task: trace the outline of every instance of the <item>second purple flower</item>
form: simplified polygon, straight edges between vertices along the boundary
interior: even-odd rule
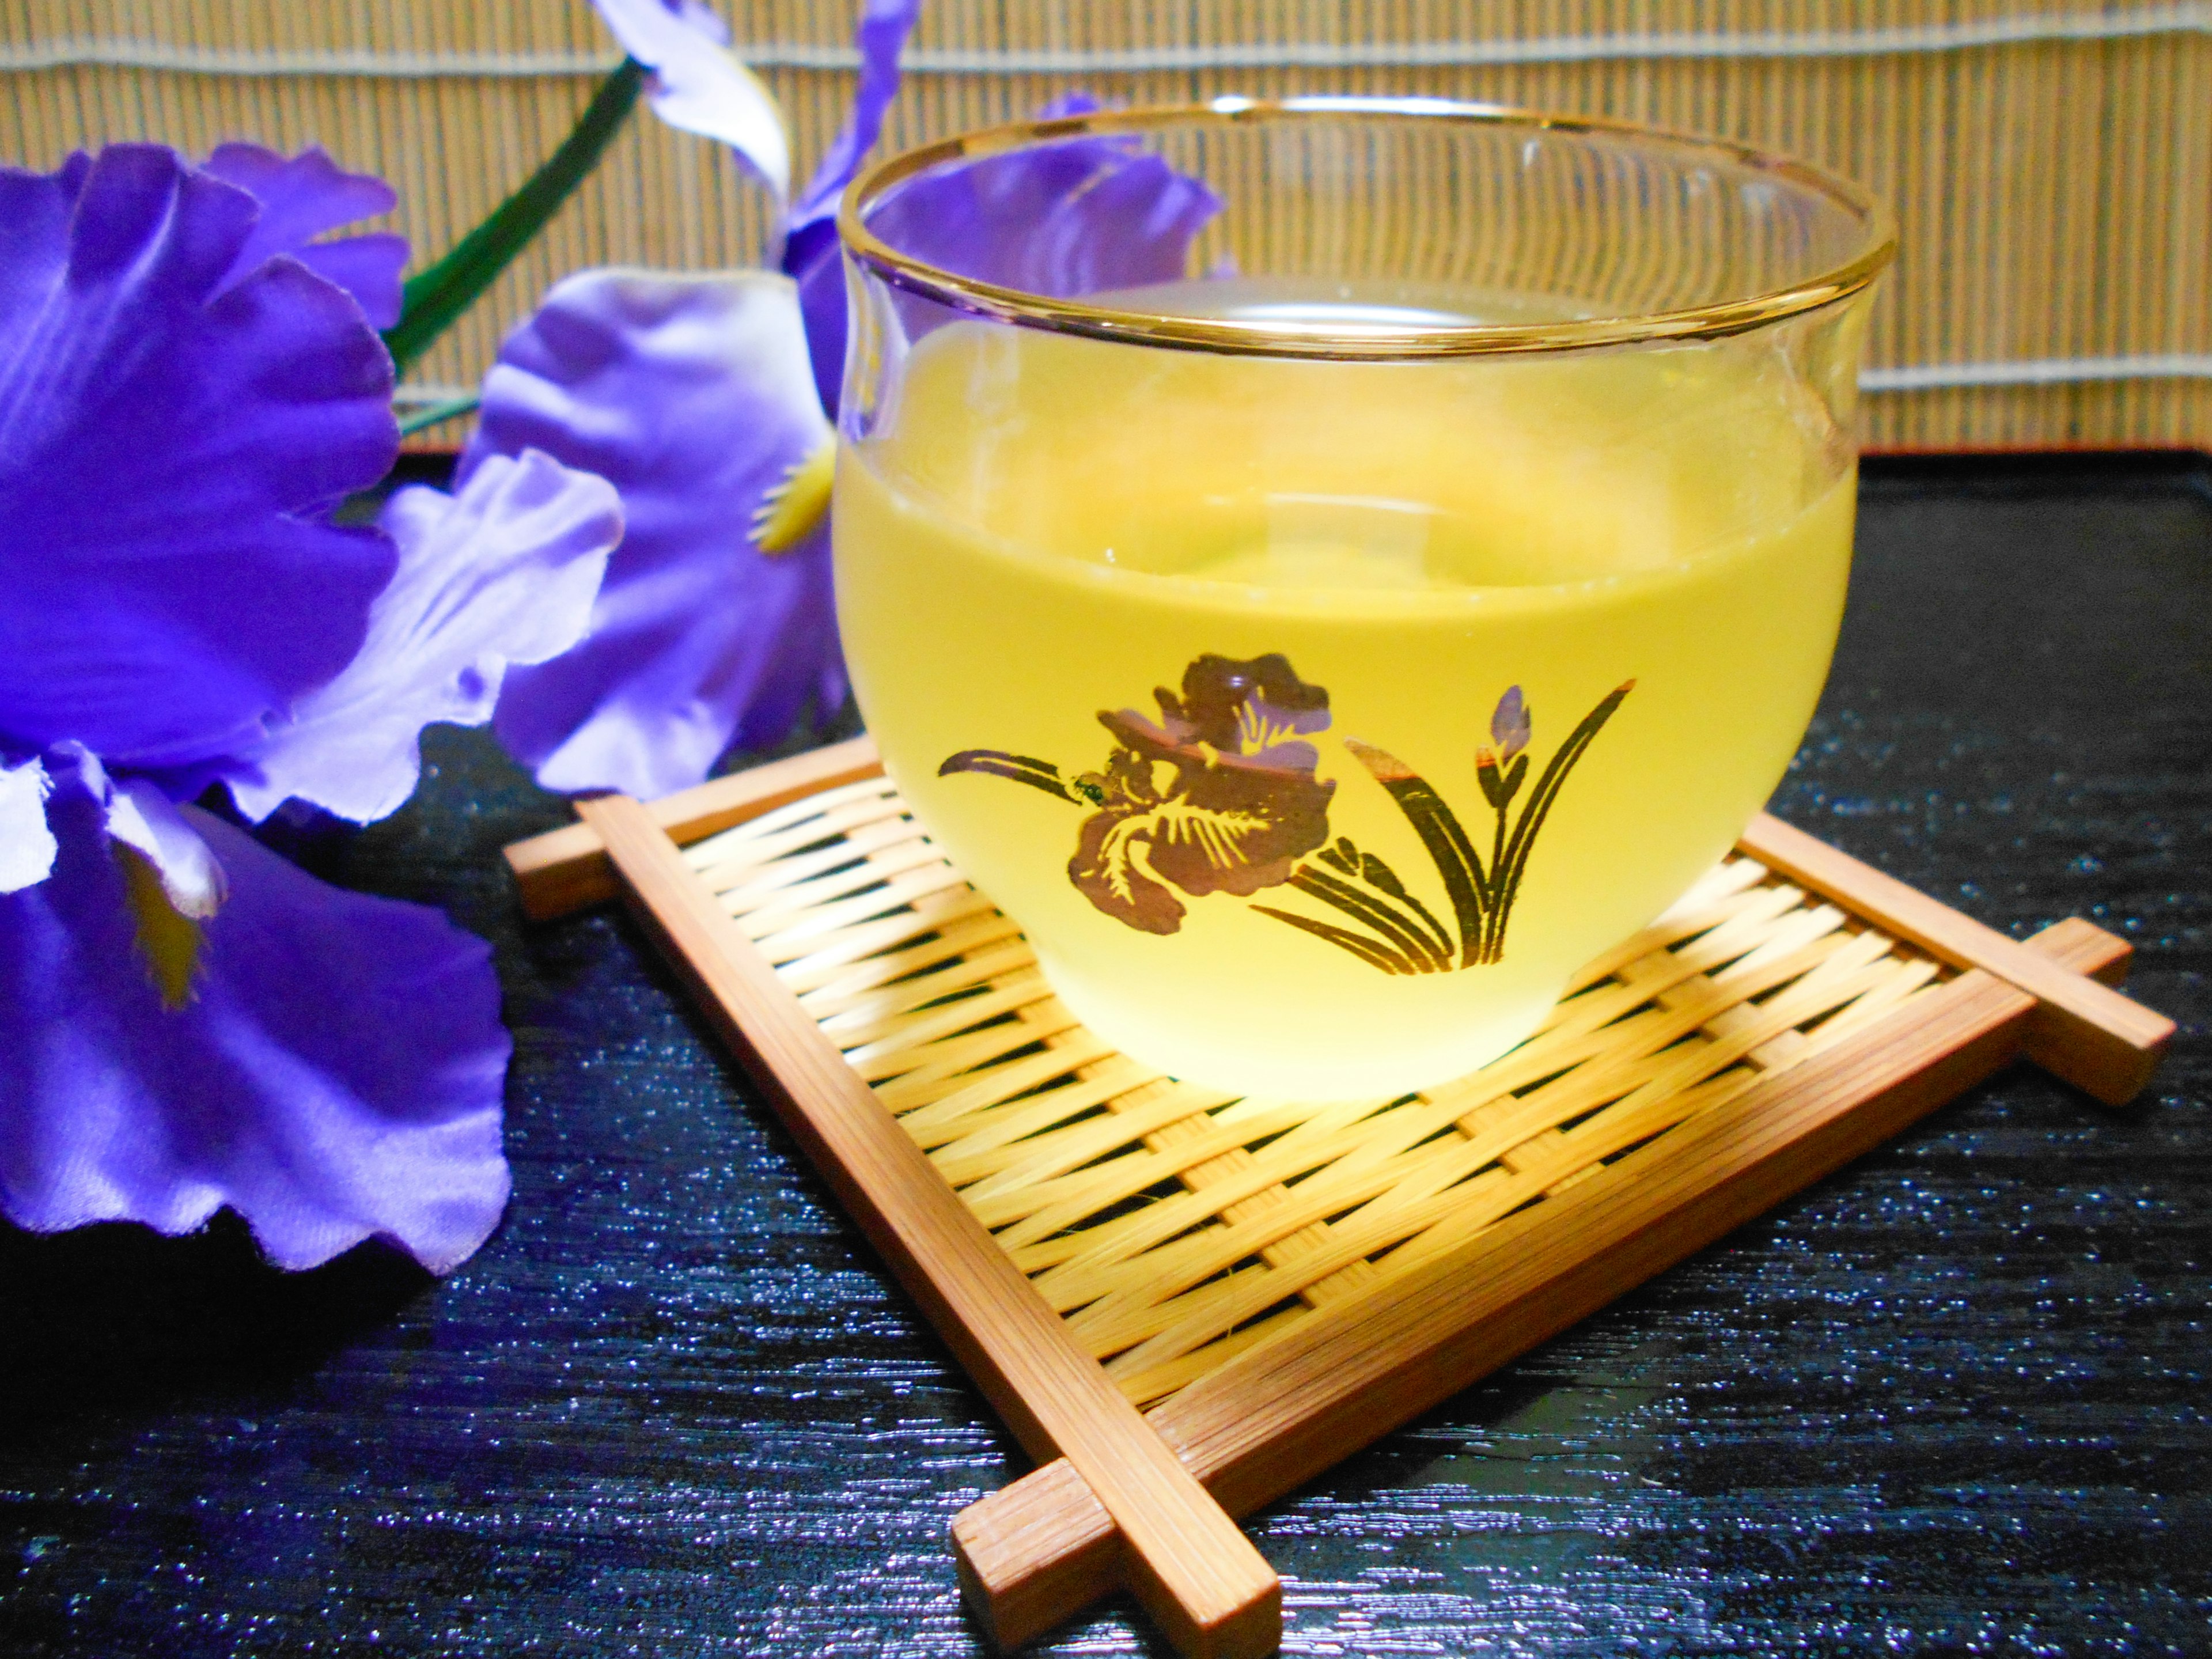
[[[784,216],[778,273],[590,270],[565,278],[505,343],[483,387],[482,422],[460,464],[465,484],[489,458],[532,448],[610,479],[621,493],[629,529],[610,566],[586,641],[556,660],[510,674],[495,716],[499,734],[545,787],[568,793],[611,787],[649,799],[700,782],[730,749],[773,745],[807,712],[834,715],[848,694],[831,588],[828,507],[846,343],[845,289],[833,222],[838,200],[877,139],[899,83],[898,60],[921,0],[866,0],[857,31],[861,67],[854,109],[811,180]],[[895,204],[900,245],[948,267],[1068,294],[1182,276],[1190,240],[1220,204],[1204,186],[1121,144],[1079,139],[949,181],[916,180]]]

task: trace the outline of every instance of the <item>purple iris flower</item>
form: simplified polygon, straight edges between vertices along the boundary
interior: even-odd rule
[[[360,234],[317,241],[327,233],[390,212],[397,206],[397,195],[381,178],[343,173],[325,152],[314,147],[291,159],[251,144],[233,143],[218,146],[200,170],[246,191],[261,207],[253,229],[234,259],[231,276],[243,278],[277,254],[288,254],[353,295],[375,328],[388,329],[400,319],[403,295],[401,275],[410,252],[405,238],[386,233]]]
[[[594,270],[567,277],[507,342],[483,385],[481,423],[460,462],[464,482],[489,458],[531,447],[609,478],[621,492],[630,530],[609,568],[588,640],[556,660],[510,674],[495,720],[501,737],[549,789],[613,788],[648,799],[698,783],[730,748],[771,745],[805,712],[840,709],[848,689],[836,630],[827,520],[836,410],[846,349],[845,289],[833,223],[837,201],[879,136],[921,0],[866,0],[857,32],[862,68],[849,119],[785,217],[781,275]],[[1183,276],[1189,240],[1220,204],[1206,188],[1125,145],[1090,139],[994,163],[967,180],[921,180],[901,191],[895,236],[902,246],[951,267],[1068,294]]]
[[[581,633],[621,517],[611,487],[532,453],[482,470],[457,496],[403,491],[374,527],[339,527],[330,508],[386,473],[397,448],[390,363],[372,321],[394,313],[404,247],[388,237],[316,238],[391,204],[381,181],[344,174],[318,152],[291,159],[229,145],[200,167],[156,145],[118,145],[46,174],[0,169],[0,1208],[38,1231],[131,1218],[175,1233],[233,1206],[280,1266],[308,1267],[368,1237],[385,1237],[440,1272],[468,1256],[495,1225],[508,1188],[498,1127],[508,1047],[486,947],[430,910],[326,888],[191,800],[220,783],[252,819],[294,798],[358,820],[391,811],[413,789],[422,723],[486,719],[507,666],[562,650]]]
[[[817,528],[789,552],[764,552],[750,528],[762,504],[830,437],[814,392],[795,298],[787,283],[764,272],[689,274],[594,269],[556,283],[538,313],[509,337],[483,385],[483,416],[457,474],[464,489],[491,463],[533,447],[610,480],[620,492],[629,530],[601,588],[588,639],[562,657],[508,675],[495,720],[501,739],[551,790],[613,788],[647,799],[700,781],[732,744],[759,747],[781,736],[809,706],[839,708],[846,689],[835,635],[826,534]]]
[[[899,57],[918,17],[921,0],[867,0],[855,33],[860,63],[853,110],[822,161],[807,188],[792,204],[786,218],[780,267],[798,286],[808,348],[820,402],[833,422],[839,407],[848,328],[845,282],[835,222],[841,198],[880,136],[883,121],[900,83]]]
[[[788,193],[790,162],[787,140],[780,111],[764,85],[729,50],[729,28],[705,0],[592,0],[603,21],[629,55],[648,70],[647,100],[658,118],[675,128],[726,143],[780,198]]]

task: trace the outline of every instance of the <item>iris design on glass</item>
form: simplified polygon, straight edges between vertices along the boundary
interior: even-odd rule
[[[998,750],[963,750],[942,763],[939,776],[967,771],[1011,779],[1093,811],[1083,821],[1067,870],[1071,881],[1099,911],[1139,930],[1164,936],[1178,932],[1187,910],[1174,889],[1194,897],[1288,888],[1329,906],[1357,927],[1260,903],[1252,907],[1395,975],[1449,972],[1500,961],[1511,910],[1537,835],[1571,770],[1634,686],[1632,678],[1609,693],[1574,728],[1528,789],[1534,720],[1519,684],[1500,697],[1475,760],[1476,781],[1496,819],[1486,860],[1452,809],[1425,779],[1385,749],[1347,735],[1343,745],[1397,804],[1434,864],[1451,921],[1441,921],[1383,860],[1340,835],[1331,841],[1327,814],[1336,785],[1316,777],[1319,753],[1310,739],[1330,727],[1328,691],[1301,680],[1281,653],[1242,660],[1208,653],[1188,665],[1179,693],[1157,688],[1158,722],[1128,708],[1097,714],[1115,744],[1102,771],[1065,776],[1051,761]]]
[[[1209,653],[1188,665],[1178,694],[1157,688],[1158,722],[1129,708],[1097,714],[1115,744],[1103,770],[1065,779],[1050,762],[992,750],[965,750],[945,760],[939,775],[969,771],[1010,778],[1095,811],[1083,823],[1068,871],[1072,882],[1100,911],[1141,931],[1164,935],[1178,932],[1186,910],[1167,883],[1194,897],[1223,891],[1244,897],[1294,879],[1296,861],[1328,841],[1327,810],[1336,786],[1315,778],[1319,753],[1308,738],[1327,729],[1330,720],[1326,690],[1302,682],[1280,653],[1243,661]]]

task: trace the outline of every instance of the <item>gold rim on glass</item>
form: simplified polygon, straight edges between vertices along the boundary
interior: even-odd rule
[[[1866,289],[1890,262],[1897,248],[1893,222],[1882,204],[1849,181],[1810,165],[1728,142],[1607,118],[1555,116],[1507,106],[1420,98],[1317,96],[1275,100],[1223,97],[1204,104],[1150,106],[997,126],[921,146],[883,161],[858,179],[843,195],[836,224],[846,250],[894,286],[970,314],[1100,339],[1230,354],[1358,360],[1413,359],[1579,349],[1632,343],[1721,338],[1834,304]],[[1632,138],[1681,153],[1701,153],[1772,176],[1827,200],[1857,221],[1863,233],[1860,251],[1845,264],[1808,280],[1769,292],[1675,311],[1544,323],[1381,325],[1347,334],[1322,323],[1206,319],[1127,310],[1050,296],[966,277],[891,248],[867,228],[862,215],[877,199],[907,179],[950,161],[976,159],[1080,137],[1124,136],[1175,126],[1227,125],[1349,116],[1431,120]]]

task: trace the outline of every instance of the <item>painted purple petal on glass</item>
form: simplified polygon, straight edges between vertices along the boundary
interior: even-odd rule
[[[1498,764],[1506,766],[1528,744],[1532,732],[1532,717],[1520,686],[1516,684],[1504,694],[1494,710],[1490,727],[1492,742],[1498,745]]]
[[[510,1184],[499,1140],[502,1079],[510,1049],[486,947],[431,910],[325,887],[229,826],[187,807],[184,816],[231,875],[230,902],[207,924],[200,973],[190,1001],[168,1008],[141,965],[118,864],[101,828],[101,805],[75,779],[58,783],[48,809],[62,845],[52,878],[0,902],[0,1204],[20,1225],[43,1231],[126,1218],[173,1235],[193,1230],[224,1205],[240,1213],[279,1267],[308,1268],[373,1236],[398,1243],[435,1273],[447,1271],[473,1252],[496,1226]]]
[[[0,764],[0,896],[45,880],[52,870],[58,846],[46,819],[44,803],[49,784],[42,763],[34,758],[12,769]]]
[[[762,746],[782,737],[807,707],[841,708],[846,687],[835,626],[825,524],[786,553],[763,554],[750,531],[763,502],[830,434],[816,396],[793,287],[785,277],[756,271],[690,275],[596,270],[557,283],[540,312],[510,337],[484,383],[482,424],[462,459],[463,486],[490,457],[534,448],[609,480],[621,494],[627,528],[602,584],[589,638],[554,661],[508,673],[495,721],[501,737],[550,789],[617,788],[647,799],[698,782],[732,745]]]
[[[368,642],[337,678],[306,696],[228,779],[240,809],[257,821],[294,797],[360,823],[395,811],[414,791],[420,771],[419,732],[431,722],[479,726],[489,720],[510,665],[542,663],[574,646],[586,634],[607,560],[623,534],[620,501],[604,478],[564,468],[543,453],[527,450],[519,458],[487,456],[456,496],[420,486],[398,491],[386,506],[380,521],[400,550],[399,571],[372,608]]]
[[[396,451],[389,358],[357,306],[343,292],[292,261],[266,263],[225,292],[221,286],[256,223],[253,199],[156,146],[122,145],[48,176],[0,168],[0,739],[27,751],[77,739],[115,766],[186,766],[227,752],[270,714],[334,675],[360,648],[370,602],[394,569],[394,550],[378,531],[331,527],[318,509],[383,476]]]
[[[652,71],[647,96],[656,115],[672,127],[726,143],[781,198],[789,192],[790,157],[781,112],[765,86],[727,50],[728,31],[709,9],[692,4],[664,4],[662,0],[592,0],[597,11],[628,54]]]
[[[880,135],[884,118],[900,86],[898,59],[920,12],[920,0],[867,0],[855,33],[860,68],[852,109],[804,192],[794,203],[787,220],[781,267],[798,283],[817,389],[824,408],[835,416],[840,394],[847,333],[845,286],[834,221],[840,198]]]
[[[1291,734],[1312,735],[1328,729],[1331,719],[1327,689],[1302,681],[1283,653],[1271,653],[1252,659],[1232,659],[1206,653],[1186,666],[1179,696],[1161,687],[1154,690],[1165,727],[1176,743],[1201,742],[1229,754],[1254,757],[1268,744]],[[1318,757],[1304,762],[1304,769],[1312,770]],[[1298,744],[1308,755],[1314,753],[1310,744]]]
[[[1158,693],[1168,726],[1157,726],[1129,709],[1099,715],[1118,744],[1104,773],[1086,777],[1098,791],[1100,811],[1084,823],[1070,879],[1100,910],[1143,931],[1165,934],[1178,931],[1184,909],[1171,894],[1145,880],[1133,855],[1141,845],[1152,872],[1196,897],[1222,891],[1246,896],[1291,879],[1298,859],[1328,842],[1327,811],[1336,785],[1315,778],[1316,750],[1304,741],[1273,745],[1286,764],[1218,749],[1200,733],[1204,714],[1164,691]],[[1303,686],[1279,653],[1246,664],[1212,656],[1194,664],[1184,682],[1187,700],[1211,664],[1230,669],[1278,665],[1290,684],[1327,702],[1322,688]],[[1237,712],[1252,702],[1249,681],[1234,691]]]
[[[388,214],[397,206],[397,196],[381,178],[344,173],[317,146],[289,159],[256,145],[232,142],[218,147],[203,165],[203,170],[250,193],[263,210],[252,232],[232,263],[224,287],[229,286],[274,257],[289,254],[354,296],[374,326],[387,329],[398,321],[402,306],[401,273],[409,254],[406,239],[388,233],[373,233],[318,242],[316,238],[359,221]]]

